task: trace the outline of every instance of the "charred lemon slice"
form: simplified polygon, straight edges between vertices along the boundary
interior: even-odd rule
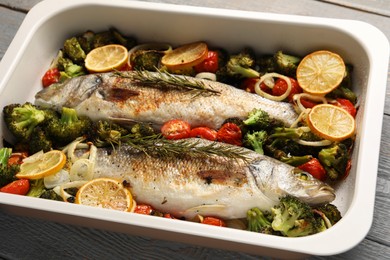
[[[320,50],[312,53],[304,57],[299,64],[297,70],[296,74],[298,83],[305,92],[317,95],[324,95],[330,92],[334,89],[337,88],[342,81],[344,77],[346,72],[346,68],[343,60],[338,54],[324,50]]]
[[[56,150],[52,150],[47,153],[39,152],[24,159],[20,167],[20,171],[16,175],[16,177],[22,179],[22,178],[29,179],[39,179],[53,174],[61,170],[64,166],[66,162],[66,155],[62,151]]]
[[[198,64],[207,58],[208,52],[208,47],[206,43],[202,42],[196,42],[181,46],[169,52],[162,57],[161,63],[165,66],[170,70],[184,70],[189,69]]]
[[[321,104],[313,107],[309,113],[307,118],[307,122],[312,132],[325,139],[333,141],[340,141],[350,137],[354,135],[356,126],[355,120],[345,109],[338,107],[334,105],[326,104]]]
[[[115,179],[107,178],[99,178],[92,180],[81,186],[76,195],[76,203],[88,206],[98,207],[103,208],[110,209],[127,212],[132,210],[134,204],[131,192],[127,188],[123,186],[122,182]]]
[[[128,58],[128,50],[124,46],[116,44],[112,44],[99,47],[94,49],[88,53],[85,59],[85,66],[89,72],[105,72],[113,70],[118,69],[127,64]]]

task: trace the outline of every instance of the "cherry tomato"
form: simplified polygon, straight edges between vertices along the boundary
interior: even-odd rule
[[[134,210],[134,213],[147,215],[151,215],[152,214],[154,210],[153,209],[150,205],[142,204],[137,204]]]
[[[272,89],[272,95],[276,96],[280,96],[284,94],[286,92],[287,88],[287,83],[284,79],[278,78],[275,82],[275,83]],[[301,88],[296,80],[292,78],[289,78],[291,82],[291,91],[287,98],[290,102],[293,100],[293,96],[296,94],[301,93],[303,92],[302,88]]]
[[[251,93],[255,93],[255,86],[256,82],[260,79],[256,78],[247,78],[243,80],[239,87],[244,90]],[[271,94],[271,89],[264,84],[264,82],[263,81],[260,85],[260,88],[265,92],[269,94]]]
[[[217,138],[217,131],[208,127],[198,127],[191,129],[189,137],[197,137],[205,139],[212,141],[215,141]]]
[[[240,146],[242,145],[242,132],[240,128],[240,127],[233,123],[226,123],[222,125],[222,126],[217,132],[217,139],[218,141],[226,143],[235,145]]]
[[[336,105],[344,109],[354,117],[356,116],[356,112],[357,112],[355,107],[352,102],[347,99],[337,98],[336,101],[337,101]]]
[[[204,60],[200,63],[194,66],[194,68],[197,73],[204,72],[208,72],[215,73],[218,69],[218,53],[214,51],[210,51],[209,49],[207,56],[205,60]]]
[[[162,126],[161,131],[162,134],[165,138],[173,140],[188,138],[190,135],[191,127],[189,123],[185,121],[177,119],[174,119],[167,122]]]
[[[175,219],[177,219],[169,213],[165,213],[163,216],[164,218]]]
[[[300,99],[302,105],[306,108],[313,108],[316,104],[317,106],[317,103],[313,101],[303,98]]]
[[[21,164],[24,158],[28,157],[28,153],[26,152],[22,152],[18,153],[12,153],[8,160],[8,165],[19,164]]]
[[[221,219],[214,217],[204,217],[202,222],[200,223],[204,224],[213,225],[215,226],[226,227],[226,223]]]
[[[317,158],[314,158],[309,161],[297,167],[300,169],[309,173],[314,177],[322,181],[324,181],[326,178],[326,171]]]
[[[42,78],[42,83],[43,87],[47,87],[54,83],[56,83],[59,81],[60,77],[60,70],[59,72],[58,68],[53,68],[46,71],[46,72]]]
[[[120,71],[131,71],[132,69],[132,68],[127,62],[126,64],[122,66],[119,70]]]
[[[20,179],[12,182],[1,188],[0,187],[0,192],[15,194],[20,195],[26,195],[28,192],[30,188],[30,184],[29,180],[25,179]]]

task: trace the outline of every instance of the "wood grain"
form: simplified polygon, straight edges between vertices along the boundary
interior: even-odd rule
[[[241,253],[219,250],[128,235],[124,234],[68,225],[26,217],[16,216],[0,211],[0,259],[7,259],[151,259],[259,259],[259,257]],[[349,19],[356,19],[370,23],[380,29],[390,39],[389,14],[390,6],[388,0],[298,0],[294,1],[288,0],[240,0],[146,0],[146,2],[162,2],[174,4],[184,4],[192,6],[201,6],[278,13]],[[390,223],[389,219],[390,205],[390,106],[389,95],[386,95],[386,99],[379,164],[374,217],[371,229],[366,238],[356,247],[342,254],[328,257],[309,257],[314,259],[390,259]],[[12,39],[26,14],[39,0],[0,0],[0,59],[2,58]],[[390,89],[390,74],[388,74],[387,87],[389,93]],[[344,239],[348,239],[347,233]]]

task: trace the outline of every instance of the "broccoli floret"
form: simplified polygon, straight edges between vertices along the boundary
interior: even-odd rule
[[[253,68],[255,64],[255,58],[253,54],[250,49],[244,49],[243,51],[235,55],[232,55],[226,64],[227,74],[232,77],[247,78],[253,78],[258,77],[260,76],[259,72],[254,69]]]
[[[272,208],[271,211],[273,216],[272,227],[275,231],[280,231],[284,236],[291,237],[297,237],[311,235],[319,232],[319,223],[315,217],[311,207],[307,204],[294,197],[290,196],[287,196],[280,198],[280,203]]]
[[[258,208],[255,207],[247,211],[247,217],[248,225],[247,229],[250,231],[255,232],[266,234],[281,235],[280,232],[274,231],[271,224],[272,222],[272,216],[266,212],[265,214]]]
[[[74,63],[78,64],[82,64],[83,63],[85,58],[86,58],[86,54],[82,48],[76,37],[71,37],[73,38],[67,39],[64,43],[64,52],[68,58],[69,57]]]
[[[61,117],[56,120],[54,119],[48,122],[46,130],[50,139],[54,141],[56,146],[59,145],[59,146],[67,144],[71,142],[77,138],[86,134],[89,130],[92,124],[92,122],[89,118],[85,117],[79,117],[75,109],[63,107],[62,110]]]
[[[37,152],[41,151],[46,152],[50,151],[53,147],[53,143],[52,141],[41,127],[37,126],[38,127],[35,127],[31,136],[28,143],[29,154],[34,154]]]
[[[39,179],[30,181],[30,189],[26,196],[34,197],[38,197],[39,198],[46,190],[44,184],[43,178]]]
[[[109,30],[113,36],[115,40],[115,42],[126,47],[129,50],[135,46],[136,46],[137,42],[135,38],[133,37],[126,36],[124,35],[115,28],[110,28]]]
[[[268,113],[261,109],[254,109],[248,114],[248,118],[242,122],[248,126],[255,126],[257,130],[258,129],[267,129],[269,126],[271,122],[271,121],[270,117]]]
[[[0,148],[0,187],[2,187],[8,184],[17,179],[14,175],[19,172],[20,166],[17,164],[8,165],[8,161],[12,153],[12,149],[10,148],[2,147],[4,148]]]
[[[285,54],[281,51],[277,51],[274,56],[275,62],[277,66],[277,72],[282,73],[280,74],[291,76],[295,76],[296,74],[296,70],[300,61],[301,61],[301,58],[296,56]]]
[[[335,205],[333,204],[327,203],[329,204],[322,205],[317,207],[313,209],[313,212],[320,216],[320,217],[326,228],[327,229],[331,227],[335,224],[342,218],[341,213]]]
[[[149,124],[143,123],[138,123],[131,127],[130,131],[133,138],[139,138],[156,135],[154,130]]]
[[[39,109],[34,105],[28,102],[23,104],[12,104],[8,105],[3,108],[3,112],[5,123],[7,127],[10,131],[18,140],[23,141],[28,141],[35,127],[45,121],[45,111]]]
[[[90,52],[92,50],[93,46],[93,40],[95,36],[95,34],[93,31],[89,30],[88,30],[81,35],[82,36],[77,37],[77,39],[80,45],[86,54]]]
[[[264,154],[263,145],[264,145],[266,141],[268,136],[266,131],[262,131],[248,132],[244,137],[244,145],[247,147],[252,149],[256,152],[260,154]]]
[[[258,58],[257,61],[258,66],[261,73],[266,74],[264,73],[276,72],[278,69],[278,67],[275,61],[275,55],[269,54],[265,55],[263,55]]]
[[[108,145],[118,144],[121,143],[121,138],[129,134],[131,132],[127,129],[118,124],[105,120],[99,120],[95,122],[94,121],[88,133],[88,136],[95,145],[99,147],[104,147]]]
[[[163,55],[163,53],[157,51],[149,50],[139,50],[134,52],[131,56],[131,63],[133,68],[137,70],[141,70],[156,71],[158,70],[160,66],[160,62]]]
[[[56,193],[53,189],[51,189],[47,190],[43,191],[43,192],[40,196],[40,198],[46,199],[59,201],[63,201],[63,198]]]
[[[327,173],[328,178],[331,180],[335,180],[342,179],[346,173],[347,168],[349,159],[349,154],[348,149],[346,145],[342,143],[335,143],[329,147],[324,148],[319,152],[318,157],[319,160],[324,167]]]

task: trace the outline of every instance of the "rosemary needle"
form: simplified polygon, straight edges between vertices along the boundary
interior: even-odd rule
[[[168,89],[177,90],[182,90],[190,92],[195,94],[195,96],[200,95],[218,95],[221,93],[218,91],[213,89],[205,84],[204,81],[196,80],[192,80],[188,77],[171,74],[167,72],[163,72],[159,70],[156,72],[136,70],[131,74],[124,73],[116,70],[116,74],[121,77],[133,79],[143,84],[148,86]]]

